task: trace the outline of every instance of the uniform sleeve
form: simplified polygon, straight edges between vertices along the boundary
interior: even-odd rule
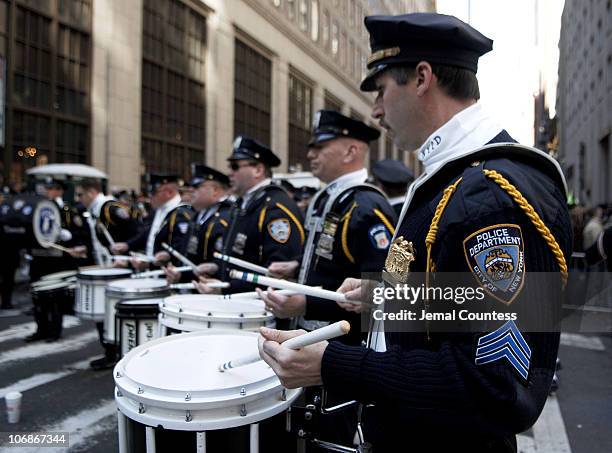
[[[170,219],[170,245],[181,254],[186,255],[189,240],[192,230],[192,215],[191,211],[184,209],[177,209]]]
[[[344,393],[365,402],[378,402],[387,407],[391,404],[403,419],[418,418],[425,423],[437,424],[442,430],[446,419],[455,423],[476,423],[496,432],[515,434],[525,430],[537,420],[547,396],[554,369],[559,340],[559,333],[529,333],[520,331],[520,318],[516,324],[502,324],[487,332],[445,334],[430,348],[392,348],[385,353],[331,342],[323,355],[322,368],[323,384],[330,389]],[[489,181],[478,178],[475,182],[468,180],[447,207],[450,222],[438,233],[440,251],[435,262],[437,271],[470,272],[481,264],[467,258],[466,247],[484,248],[469,239],[476,232],[486,239],[485,233],[497,234],[501,225],[515,225],[506,231],[512,238],[521,233],[525,263],[523,278],[529,280],[528,272],[559,272],[559,267],[546,241],[508,196]],[[528,293],[508,294],[497,293],[499,297],[519,297],[513,303],[529,304],[537,312],[537,304],[544,298],[551,298],[556,289],[540,285]],[[558,230],[559,241],[567,256],[570,241],[568,215],[554,221],[551,229]],[[496,242],[486,242],[495,261],[491,265],[506,265],[511,254],[509,246],[491,246]],[[398,344],[413,334],[394,334]],[[561,198],[559,208],[561,214],[565,209]],[[488,298],[487,303],[500,303]]]

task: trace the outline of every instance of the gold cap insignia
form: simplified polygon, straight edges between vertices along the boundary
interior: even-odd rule
[[[407,281],[410,271],[409,266],[414,260],[414,248],[411,242],[404,239],[402,235],[393,241],[390,247],[385,263],[385,272],[395,281],[392,283],[399,282],[404,283]]]
[[[391,47],[393,48],[382,49],[375,52],[370,55],[367,61],[367,65],[376,62],[385,58],[396,56],[400,53],[400,47]]]

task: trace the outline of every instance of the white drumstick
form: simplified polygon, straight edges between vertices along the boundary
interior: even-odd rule
[[[175,290],[186,289],[195,289],[195,284],[191,282],[189,283],[182,283],[172,284],[170,285],[171,289],[177,289]],[[227,288],[231,285],[227,282],[213,282],[209,283],[200,283],[210,288]]]
[[[112,255],[111,258],[113,260],[117,260],[128,261],[133,258],[135,258],[141,261],[150,262],[154,262],[155,260],[151,258],[149,258],[143,255],[142,257],[137,257],[125,255]]]
[[[141,261],[150,262],[154,262],[156,261],[154,256],[150,256],[142,253],[134,252],[129,252],[130,256],[131,257],[135,258]]]
[[[283,346],[290,349],[298,349],[323,341],[338,337],[347,334],[350,330],[350,325],[347,321],[343,320],[296,337],[291,338],[282,343]],[[250,364],[262,360],[258,351],[254,353],[220,364],[218,368],[220,372],[234,368]]]
[[[249,292],[229,294],[223,295],[223,299],[260,299],[258,292],[252,291],[254,292]],[[274,293],[289,296],[299,294],[298,292],[291,290],[278,290]],[[267,291],[263,291],[263,295],[267,295]]]
[[[154,277],[162,275],[164,275],[164,270],[160,269],[161,270],[147,271],[136,273],[131,275],[131,278],[143,278]],[[185,266],[181,267],[178,267],[174,268],[174,271],[181,272],[189,271],[192,270],[192,266]]]
[[[69,253],[71,251],[70,249],[54,243],[52,242],[45,242],[41,245],[48,247],[49,247],[65,252]]]
[[[256,272],[260,274],[267,274],[268,272],[267,268],[249,262],[244,260],[226,255],[216,252],[213,253],[214,258],[215,258],[233,265]]]
[[[100,222],[100,223],[97,224],[98,228],[100,229],[107,240],[111,246],[116,244],[115,243],[115,242],[110,234],[110,233],[104,224]]]
[[[169,245],[163,241],[162,246],[162,247],[184,264],[189,266],[194,270],[194,272],[197,267],[195,264],[179,252]]]
[[[358,305],[363,302],[346,299],[345,295],[341,293],[313,287],[283,280],[277,279],[240,271],[232,270],[230,273],[230,277],[234,279],[243,280],[252,283],[264,285],[276,288],[287,289],[295,291],[296,293],[321,298],[338,302],[349,303]]]

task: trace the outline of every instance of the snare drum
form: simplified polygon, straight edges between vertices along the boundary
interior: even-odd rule
[[[158,319],[158,313],[159,299],[144,299],[140,300],[122,300],[115,305],[116,315],[115,314],[116,323],[115,327],[118,334],[119,353],[121,357],[125,356],[130,350],[137,346],[157,338],[159,334]]]
[[[105,310],[105,289],[107,284],[111,281],[126,277],[131,274],[131,270],[127,269],[111,268],[93,268],[89,269],[81,269],[77,275],[77,288],[75,296],[75,313],[79,318],[88,319],[92,319],[99,322],[104,320]]]
[[[170,294],[170,289],[165,279],[156,279],[152,278],[134,279],[129,278],[110,282],[106,288],[106,309],[104,319],[103,339],[107,342],[112,344],[116,343],[117,339],[115,335],[115,306],[119,301],[126,300],[153,299],[158,299],[158,303],[162,302],[163,298]]]
[[[190,332],[213,328],[232,329],[251,331],[258,331],[261,326],[275,328],[274,314],[266,311],[264,302],[257,299],[224,300],[223,296],[207,295],[177,295],[165,298],[160,307],[160,336],[165,336],[169,331]]]
[[[76,286],[73,282],[65,281],[50,281],[44,282],[36,282],[35,286],[31,288],[32,296],[32,300],[35,312],[40,312],[60,314],[74,314],[73,306],[75,299],[75,290]]]
[[[65,271],[57,272],[40,277],[40,281],[59,280],[76,280],[77,272],[76,270],[69,270]]]
[[[242,452],[258,452],[260,445],[283,445],[286,432],[275,431],[272,423],[278,422],[280,417],[270,418],[285,411],[301,393],[301,389],[285,390],[270,367],[261,361],[221,373],[217,368],[220,363],[239,355],[256,351],[258,335],[253,332],[218,330],[211,330],[172,336],[158,339],[135,348],[118,363],[114,370],[115,388],[115,400],[118,407],[119,449],[120,453],[140,451],[146,443],[146,452],[161,451],[207,451]],[[224,445],[215,446],[220,436]],[[295,451],[281,447],[279,451]],[[262,447],[262,451],[267,452],[272,450]]]

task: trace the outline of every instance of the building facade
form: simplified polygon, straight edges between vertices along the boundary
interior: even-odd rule
[[[570,192],[575,200],[587,205],[612,202],[612,167],[610,138],[612,130],[612,0],[566,0],[563,13],[560,42],[559,79],[557,91],[557,122],[559,141],[559,159],[566,175]]]
[[[368,36],[362,21],[365,15],[435,10],[434,0],[129,0],[0,0],[0,62],[5,68],[5,111],[2,171],[5,182],[18,183],[27,167],[54,162],[80,162],[90,164],[108,173],[111,187],[138,188],[145,171],[177,172],[188,178],[190,162],[203,162],[223,170],[235,136],[247,133],[270,146],[282,157],[281,171],[308,169],[305,147],[315,111],[331,107],[374,124],[369,117],[372,97],[358,89],[369,53]],[[371,148],[371,161],[386,157],[412,159],[396,149],[385,133]]]

